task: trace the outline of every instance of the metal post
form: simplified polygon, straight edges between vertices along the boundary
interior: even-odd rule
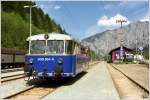
[[[29,55],[31,52],[31,41],[32,29],[32,9],[33,7],[37,7],[37,5],[32,5],[34,6],[24,6],[24,8],[29,8],[30,10],[30,32],[29,45]]]
[[[30,36],[31,38],[31,31],[32,33],[31,27],[31,23],[32,13],[31,15],[32,11],[32,7],[30,7]],[[31,52],[30,53],[31,50],[31,39],[30,37],[29,40],[29,55]]]
[[[64,40],[64,54],[66,54],[66,40]]]
[[[108,62],[108,58],[109,54],[108,47],[109,40],[107,40],[107,56],[106,54],[107,58],[107,62]]]
[[[122,39],[122,35],[121,35],[120,46],[120,54],[122,62],[123,60],[123,44],[122,41],[123,43]],[[122,32],[122,25],[123,21],[121,21],[121,34],[124,34]]]
[[[122,41],[123,43],[122,38],[121,36],[120,43],[120,57],[123,62],[123,56],[122,52],[123,48],[123,44]],[[117,22],[115,23],[120,23],[121,25],[121,32],[122,30],[122,26],[123,22],[128,22],[126,20],[120,19],[115,21]],[[121,34],[123,34],[122,31]]]
[[[136,55],[137,53],[137,37],[136,39]]]
[[[47,48],[48,48],[47,44],[48,40],[46,38],[46,42],[45,40],[46,43],[45,52],[46,55],[48,51]]]

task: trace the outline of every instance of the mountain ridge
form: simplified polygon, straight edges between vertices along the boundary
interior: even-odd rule
[[[134,22],[122,27],[122,29],[120,28],[115,29],[111,30],[107,30],[103,32],[97,33],[95,35],[88,37],[84,39],[83,39],[81,43],[86,46],[87,46],[92,50],[96,52],[99,56],[100,57],[104,57],[105,54],[108,54],[108,52],[111,52],[109,51],[120,46],[120,43],[118,41],[118,37],[119,33],[123,33],[123,46],[133,49],[136,48],[136,44],[138,48],[139,46],[140,48],[140,46],[148,48],[149,46],[149,34],[148,30],[149,22],[144,22],[136,21],[138,22]],[[137,44],[136,42],[137,39]]]

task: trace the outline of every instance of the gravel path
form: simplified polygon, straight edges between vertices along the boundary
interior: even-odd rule
[[[112,77],[117,90],[118,90],[118,92],[120,96],[121,100],[148,100],[147,98],[143,98],[143,97],[147,97],[148,93],[147,95],[146,92],[142,89],[140,88],[135,84],[131,81],[125,76],[120,72],[112,67],[112,66],[108,64],[108,66],[110,73]]]
[[[62,86],[44,98],[42,99],[45,100],[80,100],[78,99],[83,100],[119,100],[119,97],[114,86],[111,78],[108,71],[105,63],[104,62],[100,62],[102,63],[97,64],[90,69],[87,74],[86,74],[81,78],[73,84],[65,86]]]
[[[131,79],[135,81],[143,87],[148,90],[149,90],[149,69],[145,67],[143,66],[145,65],[139,64],[128,64],[116,65],[114,64],[112,65],[121,71],[126,75],[131,78]]]

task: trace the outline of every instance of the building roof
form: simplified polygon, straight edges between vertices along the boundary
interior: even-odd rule
[[[64,34],[56,33],[52,32],[54,33],[48,33],[49,38],[46,40],[77,40],[72,37],[72,36]],[[35,35],[27,38],[27,40],[28,42],[31,38],[31,42],[33,40],[45,40],[44,36],[46,35],[44,34],[37,34],[39,35]]]
[[[12,54],[25,55],[27,52],[24,50],[18,50],[11,48],[1,48],[1,54]]]
[[[113,49],[108,53],[111,54],[112,52],[113,51],[120,49],[120,47],[118,47]],[[129,51],[133,51],[133,50],[124,46],[123,47],[123,48]]]

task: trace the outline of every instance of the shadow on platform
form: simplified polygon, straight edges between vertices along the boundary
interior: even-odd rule
[[[74,84],[76,82],[86,75],[88,72],[81,72],[83,73],[79,73],[77,76],[68,78],[58,78],[57,80],[51,79],[53,78],[41,79],[32,79],[26,83],[28,84],[26,85],[35,85],[37,87],[46,87],[55,88],[61,86],[65,86]]]

